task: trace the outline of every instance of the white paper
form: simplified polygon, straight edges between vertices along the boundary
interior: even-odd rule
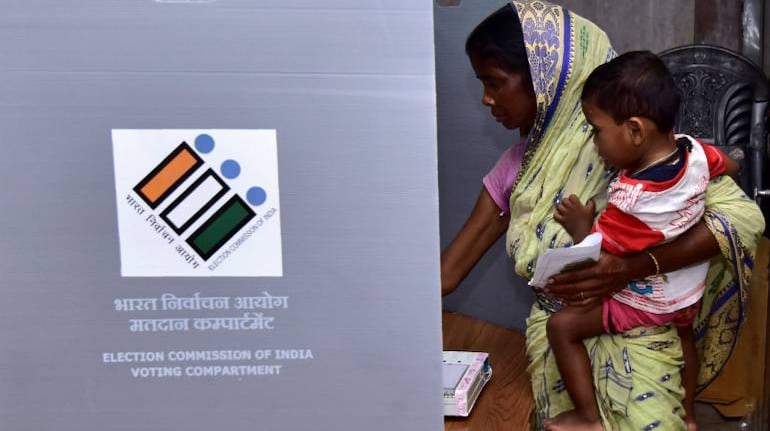
[[[529,281],[529,285],[542,288],[546,285],[549,278],[563,271],[566,267],[588,261],[598,261],[601,249],[602,235],[599,233],[593,233],[588,236],[581,242],[571,247],[548,249],[538,257],[533,278]]]

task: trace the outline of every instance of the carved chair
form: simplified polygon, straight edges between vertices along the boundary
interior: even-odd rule
[[[759,203],[765,216],[766,226],[770,217],[770,190],[766,190],[768,175],[766,164],[768,157],[767,133],[768,81],[760,67],[742,55],[720,47],[705,45],[690,45],[667,50],[659,55],[669,68],[683,97],[675,130],[686,133],[718,146],[741,164],[739,183],[745,192]],[[740,422],[740,429],[749,429],[761,431],[770,430],[770,352],[767,348],[763,359],[761,354],[757,359],[765,363],[764,376],[756,376],[765,382],[759,399],[750,401],[748,415]],[[770,318],[764,322],[765,338],[770,332]],[[767,272],[755,269],[755,273],[762,274]],[[765,236],[770,232],[770,228],[766,227]]]
[[[676,84],[682,93],[682,104],[675,130],[692,135],[717,146],[741,164],[740,184],[746,193],[760,202],[767,219],[770,192],[763,191],[767,174],[765,167],[768,155],[766,121],[768,101],[768,82],[761,68],[742,55],[720,47],[708,45],[688,45],[664,51],[660,56],[670,69]]]

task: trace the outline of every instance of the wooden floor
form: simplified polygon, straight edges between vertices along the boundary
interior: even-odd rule
[[[496,326],[479,320],[456,314],[444,313],[443,324],[444,350],[464,350],[488,352],[494,376],[483,390],[469,418],[445,418],[445,431],[485,431],[508,430],[529,430],[529,415],[533,405],[532,393],[526,368],[525,339],[523,333]]]

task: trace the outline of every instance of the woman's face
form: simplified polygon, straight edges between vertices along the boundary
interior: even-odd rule
[[[497,61],[488,58],[472,57],[471,62],[477,78],[483,83],[483,90],[482,103],[490,108],[492,116],[507,129],[520,129],[521,135],[526,135],[533,126],[536,113],[536,100],[532,84],[525,74],[510,72],[500,67]]]

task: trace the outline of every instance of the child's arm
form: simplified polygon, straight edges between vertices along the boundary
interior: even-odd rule
[[[724,155],[725,159],[725,173],[737,181],[740,168],[740,166],[738,162],[727,155]]]
[[[712,177],[725,174],[737,180],[740,169],[740,164],[714,145],[702,144],[707,157],[710,173]]]
[[[572,237],[574,242],[578,243],[591,233],[595,212],[595,204],[593,200],[589,200],[584,206],[577,196],[573,194],[560,202],[554,214],[554,219],[562,225]]]

